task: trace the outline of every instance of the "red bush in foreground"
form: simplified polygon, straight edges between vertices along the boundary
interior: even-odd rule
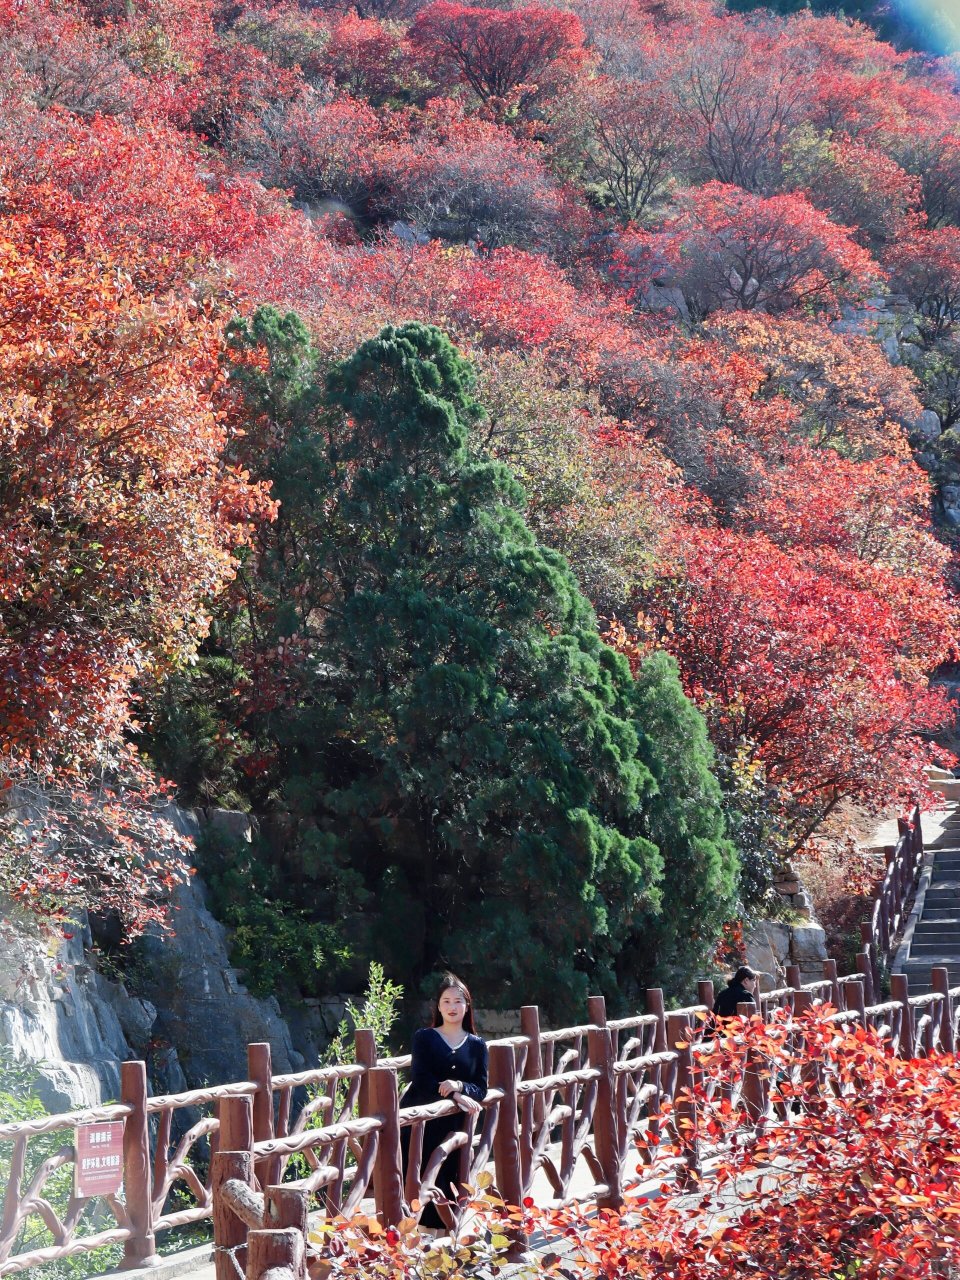
[[[696,1128],[685,1118],[675,1125],[676,1141],[663,1147],[651,1166],[637,1165],[645,1188],[656,1188],[655,1198],[628,1196],[623,1211],[506,1209],[491,1195],[475,1199],[460,1236],[450,1244],[425,1247],[410,1220],[387,1232],[369,1220],[333,1223],[322,1234],[324,1275],[352,1279],[372,1275],[398,1280],[424,1275],[471,1277],[494,1272],[504,1262],[511,1229],[537,1230],[548,1243],[525,1274],[575,1277],[579,1280],[926,1280],[949,1276],[960,1260],[960,1068],[953,1056],[906,1061],[893,1056],[889,1042],[872,1028],[844,1027],[819,1008],[791,1023],[784,1012],[771,1022],[736,1019],[723,1037],[694,1050],[694,1088],[682,1098],[695,1104]],[[767,1116],[757,1125],[739,1102],[739,1089],[749,1072],[771,1096]],[[701,1172],[683,1178],[693,1137],[706,1157]]]

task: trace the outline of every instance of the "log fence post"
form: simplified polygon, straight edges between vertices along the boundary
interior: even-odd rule
[[[823,961],[823,978],[831,983],[831,1002],[837,1011],[844,1011],[845,1007],[843,990],[839,980],[837,961],[831,957]]]
[[[954,1054],[956,1049],[953,1025],[953,1011],[950,993],[949,971],[947,967],[936,966],[931,969],[931,984],[933,990],[941,995],[939,1010],[939,1052],[946,1054]]]
[[[366,1116],[370,1115],[369,1104],[369,1073],[377,1064],[377,1050],[375,1034],[371,1028],[356,1028],[354,1036],[355,1062],[365,1069],[361,1079],[358,1094],[358,1108],[360,1116]]]
[[[494,1159],[496,1188],[500,1197],[509,1208],[520,1209],[524,1198],[521,1160],[516,1061],[510,1045],[490,1045],[489,1056],[490,1088],[502,1090],[494,1139]],[[512,1240],[509,1257],[525,1251],[527,1240],[520,1222],[508,1232]]]
[[[757,1067],[753,1051],[748,1048],[745,1056],[741,1092],[744,1108],[751,1123],[758,1126],[766,1115],[766,1094],[761,1073]],[[747,1020],[751,1019],[757,1012],[756,1006],[751,1002],[742,1002],[737,1005],[737,1014]]]
[[[802,985],[802,976],[800,967],[795,964],[788,964],[785,969],[787,986],[798,992]]]
[[[592,1027],[588,1033],[590,1066],[599,1072],[593,1125],[597,1157],[607,1189],[596,1201],[601,1208],[619,1209],[623,1202],[620,1167],[619,1128],[617,1110],[617,1094],[611,1033],[607,1027]]]
[[[804,1103],[810,1107],[817,1107],[821,1100],[822,1073],[818,1062],[804,1059],[800,1075],[805,1094]],[[812,1011],[814,1004],[814,998],[812,992],[800,990],[796,994],[794,1002],[794,1016],[801,1019]],[[802,1048],[806,1042],[806,1037],[800,1032],[795,1043]]]
[[[844,986],[845,1006],[848,1011],[857,1015],[856,1020],[861,1027],[865,1027],[866,1023],[865,1010],[867,1002],[865,998],[864,981],[848,979]]]
[[[679,1145],[683,1148],[686,1171],[680,1183],[692,1182],[700,1177],[700,1158],[696,1103],[693,1095],[694,1079],[692,1053],[689,1035],[689,1023],[686,1015],[670,1013],[667,1018],[666,1036],[668,1049],[677,1054],[677,1058],[673,1104],[674,1128]]]
[[[248,1225],[235,1215],[222,1194],[224,1183],[238,1181],[252,1187],[254,1178],[252,1153],[248,1150],[233,1151],[221,1148],[213,1158],[211,1175],[212,1210],[215,1253],[214,1260],[216,1280],[236,1280],[237,1268],[245,1272],[245,1257],[248,1234]]]
[[[872,975],[873,1002],[879,1002],[881,989],[879,965],[874,935],[872,919],[862,921],[860,927],[861,943],[870,960]]]
[[[587,1007],[588,1005],[588,1022],[596,1026],[603,1027],[607,1026],[607,1019],[605,999],[602,995],[588,996]]]
[[[147,1106],[147,1081],[145,1064],[142,1060],[121,1063],[121,1101],[132,1108],[131,1114],[125,1117],[123,1137],[123,1180],[126,1208],[132,1234],[124,1243],[123,1269],[154,1265],[158,1260],[154,1226],[152,1177]]]
[[[249,1079],[256,1084],[257,1090],[253,1097],[252,1121],[254,1142],[270,1141],[275,1137],[274,1095],[272,1076],[272,1054],[269,1042],[248,1043],[247,1052]],[[280,1182],[282,1162],[279,1156],[256,1161],[255,1174],[262,1188]]]
[[[306,1275],[305,1239],[296,1229],[289,1228],[280,1230],[255,1230],[248,1234],[248,1258],[246,1272],[247,1280],[263,1280],[272,1272],[290,1272],[296,1280],[303,1280]],[[279,1274],[275,1280],[281,1280]]]
[[[646,1010],[649,1015],[656,1016],[658,1020],[655,1033],[654,1052],[658,1053],[666,1051],[667,1045],[667,1032],[663,992],[661,988],[647,988],[646,993]]]
[[[309,1194],[303,1190],[281,1184],[269,1186],[265,1192],[264,1215],[264,1226],[273,1229],[293,1228],[301,1232],[306,1241],[308,1230],[308,1208]]]
[[[254,1137],[252,1107],[252,1099],[248,1096],[232,1096],[221,1098],[218,1105],[219,1123],[219,1150],[225,1151],[253,1153]]]
[[[876,996],[874,988],[874,980],[872,963],[868,951],[864,950],[857,954],[856,959],[857,969],[862,981],[865,1004],[869,1006],[876,1003]]]
[[[377,1155],[374,1167],[374,1194],[377,1217],[384,1227],[396,1226],[404,1216],[403,1189],[403,1176],[400,1143],[399,1100],[396,1074],[390,1068],[376,1067],[369,1072],[370,1082],[369,1103],[371,1114],[379,1118],[381,1122]]]
[[[543,1074],[543,1061],[540,1037],[541,1033],[539,1010],[538,1005],[524,1005],[520,1011],[521,1034],[527,1039],[527,1048],[523,1071],[523,1079],[528,1080],[540,1078]],[[542,1094],[536,1094],[533,1104],[534,1125],[539,1129],[545,1118],[545,1102]]]
[[[903,1059],[908,1059],[914,1057],[914,1040],[915,1032],[912,1007],[909,1002],[909,981],[906,974],[894,974],[891,978],[891,999],[901,1004],[900,1033],[898,1051],[898,1056]]]
[[[712,980],[699,980],[697,984],[697,1003],[706,1007],[708,1014],[712,1012],[715,997],[714,984]]]

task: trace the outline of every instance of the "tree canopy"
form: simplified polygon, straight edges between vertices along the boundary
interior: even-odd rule
[[[317,382],[308,337],[294,317],[263,310],[231,330],[236,382],[251,420],[282,434],[273,472],[286,514],[263,549],[272,586],[256,602],[258,624],[285,655],[285,681],[257,729],[273,739],[278,784],[299,828],[288,856],[318,917],[339,893],[344,943],[376,944],[406,981],[451,962],[468,968],[487,1000],[538,999],[555,1010],[582,996],[589,980],[615,996],[674,966],[701,959],[734,895],[735,855],[726,840],[703,720],[681,691],[675,665],[662,655],[647,661],[635,682],[626,660],[601,641],[595,616],[562,555],[539,544],[525,522],[523,491],[506,466],[467,446],[483,412],[474,395],[475,373],[438,329],[415,322],[385,329]],[[618,959],[652,919],[660,930],[633,972]],[[293,467],[312,478],[297,497],[289,486]]]

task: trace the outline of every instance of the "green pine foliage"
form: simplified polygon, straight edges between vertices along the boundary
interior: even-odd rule
[[[337,926],[355,967],[375,958],[411,990],[445,965],[465,971],[480,1001],[507,1007],[536,1000],[557,1013],[580,1006],[589,986],[623,1001],[644,985],[702,961],[734,899],[735,856],[724,836],[721,801],[702,718],[682,692],[673,661],[655,656],[634,681],[625,659],[602,643],[593,611],[562,555],[539,544],[524,520],[524,493],[509,469],[469,446],[483,411],[475,399],[473,370],[438,329],[415,322],[388,328],[323,377],[298,318],[265,309],[232,327],[233,377],[261,457],[264,434],[274,442],[269,476],[283,513],[257,549],[257,587],[234,617],[234,645],[250,625],[285,653],[284,699],[243,731],[274,750],[270,800],[288,819],[270,884],[287,886],[286,910]]]

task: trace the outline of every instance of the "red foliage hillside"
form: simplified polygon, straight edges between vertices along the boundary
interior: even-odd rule
[[[844,797],[884,803],[918,785],[930,738],[950,716],[927,680],[958,644],[951,533],[934,530],[935,489],[909,447],[927,392],[871,320],[889,291],[912,330],[915,367],[948,377],[960,314],[960,91],[954,66],[900,55],[862,26],[835,18],[727,14],[708,0],[632,0],[490,8],[414,0],[192,1],[0,0],[0,197],[3,203],[0,358],[5,394],[0,567],[0,747],[7,761],[89,759],[130,729],[132,688],[159,664],[196,646],[231,575],[244,521],[269,514],[263,494],[235,469],[217,398],[218,337],[229,314],[266,301],[301,311],[329,359],[389,321],[420,317],[446,327],[465,351],[509,369],[519,390],[526,360],[549,373],[555,394],[595,398],[590,499],[611,511],[605,552],[622,587],[596,604],[624,625],[627,648],[662,646],[677,655],[687,687],[707,712],[720,751],[763,770],[796,842]],[[661,493],[668,473],[683,490],[662,520],[617,522],[621,494]],[[566,534],[562,545],[585,581],[610,580],[584,555]]]

